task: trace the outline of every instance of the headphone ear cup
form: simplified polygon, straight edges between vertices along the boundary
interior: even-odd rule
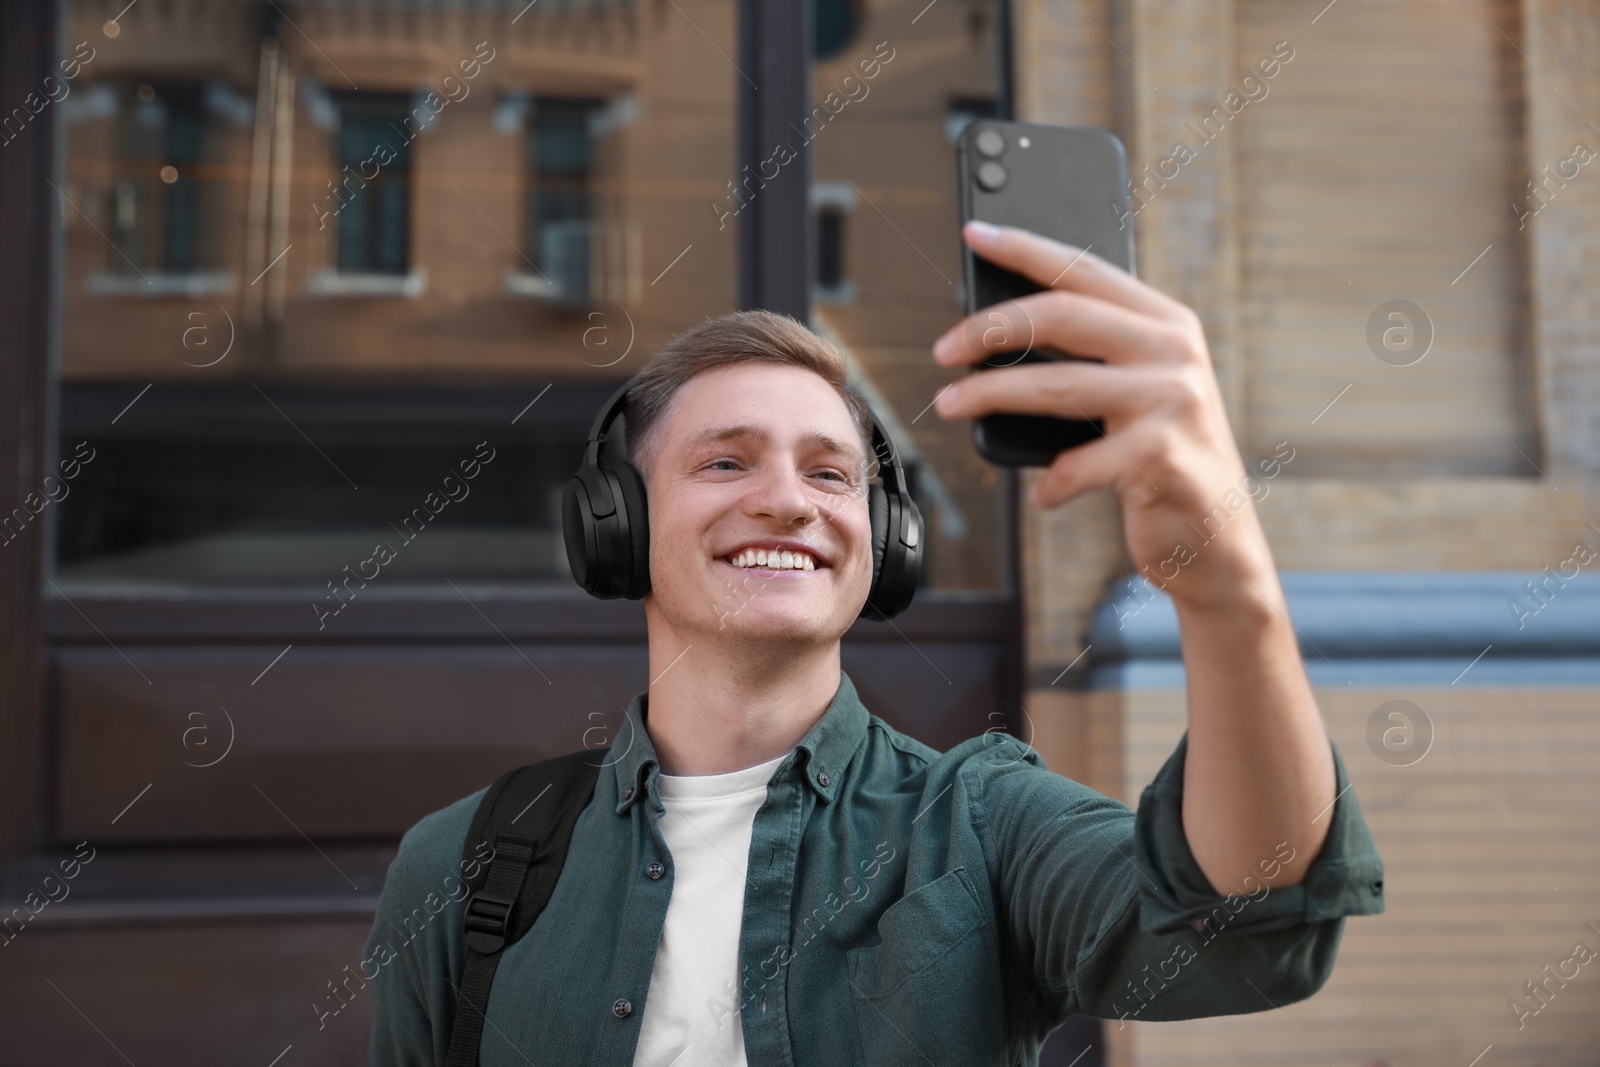
[[[568,564],[576,583],[586,592],[595,594],[598,587],[598,542],[596,524],[587,491],[581,478],[576,475],[569,480],[563,494],[562,513],[563,536]]]
[[[643,477],[627,459],[619,459],[604,468],[611,475],[619,497],[623,503],[621,520],[628,534],[628,576],[625,584],[619,580],[620,593],[628,599],[637,601],[650,592],[648,499]]]
[[[872,560],[872,571],[867,600],[857,617],[880,620],[884,617],[875,606],[879,601],[884,571],[885,553],[889,535],[889,502],[887,494],[880,484],[869,484],[868,489],[869,496],[868,503]]]
[[[570,480],[563,494],[562,527],[568,562],[575,581],[583,590],[601,599],[640,599],[650,591],[648,556],[648,504],[642,476],[625,459],[614,466],[607,464],[582,470]],[[601,519],[596,517],[587,478],[605,485],[616,509]]]
[[[874,536],[874,549],[879,569],[874,580],[869,606],[865,607],[861,616],[883,622],[896,617],[908,607],[914,598],[920,578],[924,526],[920,510],[912,498],[897,494],[891,497],[884,493],[883,499],[885,537]]]

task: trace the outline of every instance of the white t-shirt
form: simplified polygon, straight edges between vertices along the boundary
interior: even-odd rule
[[[761,764],[725,774],[698,776],[657,775],[665,811],[657,822],[672,859],[674,881],[645,1004],[634,1067],[747,1067],[739,1004],[739,948],[749,846],[755,814],[765,800],[769,780],[790,752]]]

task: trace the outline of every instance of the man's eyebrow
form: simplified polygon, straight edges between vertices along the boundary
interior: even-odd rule
[[[748,423],[734,425],[700,431],[691,437],[685,445],[685,451],[690,451],[706,446],[741,438],[748,438],[764,443],[771,443],[771,434],[763,427]],[[814,430],[802,435],[799,442],[802,448],[817,447],[847,456],[859,464],[865,464],[866,457],[858,446],[849,445],[826,433]]]

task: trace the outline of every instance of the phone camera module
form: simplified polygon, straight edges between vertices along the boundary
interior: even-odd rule
[[[976,179],[979,186],[987,192],[996,192],[1005,185],[1007,178],[1007,172],[1001,164],[990,161],[982,164],[977,168]]]
[[[992,159],[1000,157],[1003,153],[1006,146],[1004,137],[999,131],[991,127],[983,129],[977,134],[974,140],[974,146],[981,155]]]

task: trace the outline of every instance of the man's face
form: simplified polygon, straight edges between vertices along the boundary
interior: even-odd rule
[[[865,459],[858,430],[843,399],[817,374],[799,367],[751,362],[703,371],[680,387],[658,425],[657,449],[646,475],[650,514],[651,593],[645,599],[648,619],[665,624],[689,645],[699,640],[812,645],[837,641],[857,617],[869,591],[872,568]],[[770,557],[779,541],[808,551],[810,569],[787,567]],[[770,545],[767,565],[747,566],[752,548]]]

